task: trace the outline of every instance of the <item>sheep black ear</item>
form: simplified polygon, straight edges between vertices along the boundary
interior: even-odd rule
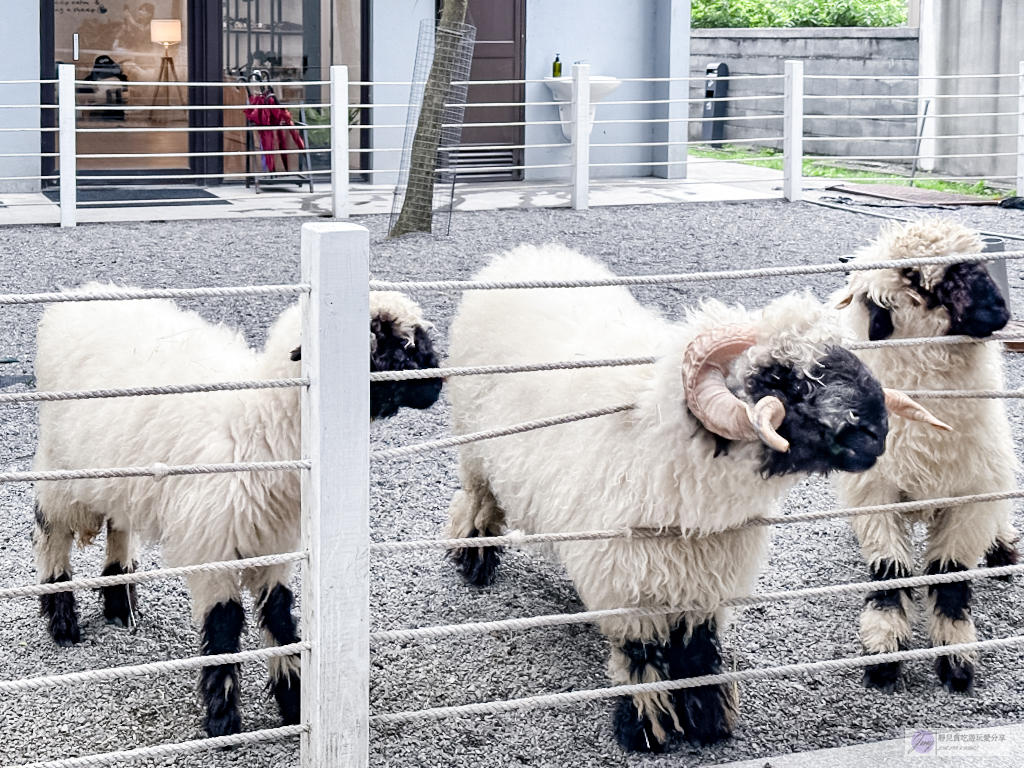
[[[290,355],[290,359],[293,361],[301,361],[301,345],[293,350]]]
[[[869,298],[865,296],[864,303],[868,311],[869,317],[869,339],[873,341],[883,340],[891,336],[894,331],[894,327],[890,311],[878,305]]]

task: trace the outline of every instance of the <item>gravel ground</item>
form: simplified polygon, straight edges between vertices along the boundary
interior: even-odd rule
[[[694,766],[900,737],[910,727],[975,727],[1024,722],[1024,700],[1020,684],[1024,649],[984,654],[974,696],[950,696],[939,688],[927,662],[909,665],[906,689],[890,697],[861,689],[857,672],[744,684],[735,739],[704,750],[678,743],[671,754],[657,757],[625,756],[612,740],[609,703],[372,729],[370,762],[375,766]],[[606,208],[586,212],[534,210],[455,214],[451,237],[416,236],[386,243],[384,216],[358,219],[371,230],[373,272],[381,279],[467,278],[494,253],[521,242],[566,244],[603,261],[619,274],[647,274],[823,262],[875,237],[880,220],[802,204],[762,203]],[[0,232],[0,284],[5,292],[45,291],[98,279],[152,288],[294,282],[299,278],[299,221],[271,220],[12,228]],[[607,643],[592,626],[574,626],[425,643],[392,643],[373,649],[371,697],[375,713],[604,686]],[[0,706],[0,763],[18,763],[198,738],[202,715],[192,672],[10,696]],[[576,611],[583,608],[561,567],[533,552],[507,552],[497,584],[481,591],[465,587],[439,553],[398,554],[375,558],[371,565],[373,630]],[[0,602],[0,677],[10,679],[194,655],[198,646],[182,581],[140,586],[141,617],[133,632],[104,626],[96,596],[79,594],[84,642],[70,650],[52,646],[32,599]],[[741,609],[723,639],[728,667],[742,669],[855,655],[859,597],[838,597]],[[457,484],[453,451],[373,466],[372,535],[375,541],[440,536],[449,499]],[[779,527],[759,589],[784,589],[860,580],[867,576],[852,535],[843,521]],[[706,295],[754,306],[806,284],[821,298],[842,284],[839,276],[731,282],[638,290],[636,295],[674,317]],[[0,491],[0,587],[34,582],[31,548],[32,488],[6,484]],[[974,609],[980,638],[1017,634],[1023,590],[1020,584],[978,583]],[[209,318],[239,327],[257,345],[286,299],[238,298],[189,303]],[[396,446],[447,434],[448,405],[443,400],[429,412],[405,412],[372,428],[374,447]],[[0,425],[0,467],[29,469],[37,433],[34,406],[8,406]],[[158,761],[157,766],[297,766],[295,742]],[[0,354],[19,357],[21,372],[31,372],[38,307],[10,307],[0,338]],[[243,716],[247,730],[277,725],[275,707],[265,698],[261,665],[246,665],[243,674]],[[1024,235],[1024,215],[1015,211],[967,209],[950,214],[982,229]],[[787,511],[819,509],[836,504],[828,482],[813,479],[798,486],[784,506]],[[429,294],[420,297],[443,352],[457,296]],[[74,552],[76,573],[99,574],[101,548]],[[1007,354],[1008,386],[1024,387],[1024,357]],[[1011,283],[1018,312],[1024,312],[1024,272],[1011,261]],[[1021,435],[1021,409],[1015,402],[1008,406],[1015,434]],[[250,626],[242,647],[258,647],[257,632]],[[147,548],[142,566],[157,567],[158,553]]]

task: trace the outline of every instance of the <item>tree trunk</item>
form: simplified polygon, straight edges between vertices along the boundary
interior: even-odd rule
[[[441,136],[441,127],[447,98],[451,88],[454,57],[461,39],[460,34],[452,30],[452,25],[464,23],[468,0],[445,0],[440,22],[436,29],[434,60],[426,83],[417,127],[412,144],[408,182],[401,212],[388,237],[396,237],[412,232],[431,232],[434,184],[436,175],[437,154]]]

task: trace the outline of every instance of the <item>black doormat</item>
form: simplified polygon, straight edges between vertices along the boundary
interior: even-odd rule
[[[123,207],[154,207],[170,205],[211,205],[230,204],[230,202],[203,189],[185,186],[164,187],[148,186],[100,186],[78,188],[76,201],[77,207],[86,208]],[[60,202],[60,189],[52,189],[42,193],[53,202]]]

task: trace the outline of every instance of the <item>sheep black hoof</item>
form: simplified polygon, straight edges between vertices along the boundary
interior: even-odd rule
[[[709,745],[731,737],[732,732],[728,692],[724,686],[710,686],[678,690],[674,695],[676,712],[687,739],[692,745],[699,746]]]
[[[1014,545],[996,541],[993,545],[986,553],[985,558],[986,567],[993,568],[1014,565],[1019,562],[1019,555]],[[991,577],[1008,583],[1013,581],[1013,575],[1009,575]]]
[[[278,705],[282,720],[284,725],[296,725],[301,723],[301,711],[300,707],[301,695],[301,683],[299,674],[292,670],[287,675],[283,675],[271,683],[270,687]]]
[[[241,718],[239,708],[239,690],[237,669],[236,665],[230,664],[203,668],[200,687],[206,708],[206,715],[204,721],[204,728],[210,737],[230,735],[241,732]]]
[[[935,663],[936,672],[942,685],[951,693],[973,693],[974,667],[970,661],[954,656],[939,656]]]
[[[455,565],[458,572],[467,583],[477,587],[486,587],[494,582],[500,561],[501,547],[467,547],[452,550],[450,556]],[[482,534],[475,529],[469,533],[469,537],[477,537]]]
[[[104,606],[104,616],[106,624],[121,627],[130,627],[133,623],[133,615],[137,607],[135,584],[107,586],[101,589]],[[102,572],[103,576],[119,575],[131,572],[131,570],[119,563],[111,563]]]
[[[617,742],[624,751],[631,752],[639,752],[660,754],[665,751],[665,747],[654,734],[651,725],[647,719],[641,716],[630,696],[620,697],[613,721],[613,728]]]
[[[895,693],[898,684],[902,676],[901,662],[888,662],[868,666],[864,669],[863,684],[866,688],[889,694]]]
[[[63,647],[70,647],[80,641],[80,632],[76,607],[76,599],[73,592],[60,592],[40,596],[40,611],[42,615],[48,618],[48,630],[56,645]],[[62,574],[47,580],[43,583],[52,583],[70,581],[70,574]]]

